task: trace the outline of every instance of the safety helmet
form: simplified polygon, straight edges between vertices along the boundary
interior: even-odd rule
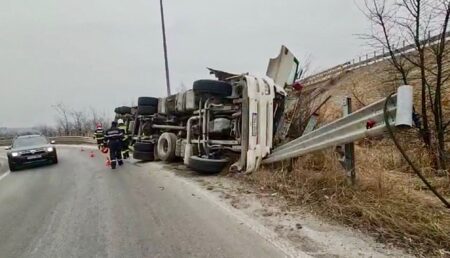
[[[118,119],[117,123],[120,124],[124,124],[124,123],[123,119]]]

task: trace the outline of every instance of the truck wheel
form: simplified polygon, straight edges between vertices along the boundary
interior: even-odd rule
[[[131,114],[131,107],[123,106],[115,108],[115,113],[123,115],[126,114]]]
[[[153,161],[154,159],[154,153],[152,152],[148,152],[136,151],[136,149],[133,153],[133,158],[137,160],[146,161]]]
[[[153,106],[138,106],[137,110],[137,114],[140,115],[152,115],[156,113],[157,113],[157,107]]]
[[[189,165],[187,166],[193,170],[202,174],[214,174],[219,173],[226,167],[229,162],[230,161],[226,158],[216,159],[209,159],[201,157],[195,156],[191,156],[189,159]]]
[[[152,143],[136,142],[134,145],[134,149],[137,151],[144,152],[154,152],[154,144]]]
[[[157,107],[158,105],[158,98],[150,97],[139,97],[138,100],[138,106],[150,106]]]
[[[199,93],[216,95],[224,97],[230,96],[232,93],[232,85],[226,82],[215,80],[198,80],[194,82],[193,87],[194,92]]]
[[[13,165],[10,159],[8,159],[8,163],[10,171],[13,172],[17,171],[17,169],[15,165]]]
[[[163,161],[170,162],[174,160],[175,159],[176,143],[177,138],[175,134],[173,133],[162,133],[158,140],[157,149],[157,154],[159,158]]]

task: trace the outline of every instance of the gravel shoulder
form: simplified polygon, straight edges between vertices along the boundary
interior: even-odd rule
[[[268,192],[263,189],[258,189],[234,178],[223,176],[202,176],[190,171],[184,165],[162,165],[185,179],[209,192],[212,198],[243,218],[246,218],[250,226],[255,225],[265,230],[259,230],[269,235],[271,239],[280,245],[288,247],[292,256],[303,253],[313,257],[412,257],[401,250],[377,242],[372,238],[356,230],[319,220],[312,214],[299,207],[291,207],[277,192]]]

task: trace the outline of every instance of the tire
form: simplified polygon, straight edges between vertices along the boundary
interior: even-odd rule
[[[135,151],[142,152],[154,152],[154,144],[152,143],[136,142],[134,145],[134,147]]]
[[[173,133],[162,133],[158,140],[157,149],[157,155],[162,161],[169,162],[173,161],[175,159],[176,143],[177,138],[175,134]]]
[[[157,107],[158,105],[158,98],[150,97],[139,97],[138,100],[138,106],[150,106]]]
[[[122,106],[124,107],[121,107],[122,114],[131,114],[131,107],[126,106]]]
[[[56,155],[52,160],[53,165],[54,164],[58,164],[58,158]]]
[[[136,151],[136,149],[133,153],[133,158],[137,160],[146,161],[153,161],[154,159],[154,153],[152,152],[148,152]]]
[[[123,115],[126,114],[131,114],[131,107],[123,106],[122,107],[118,107],[114,110],[115,112],[115,113]]]
[[[14,172],[17,171],[17,167],[11,163],[13,162],[10,161],[10,159],[8,159],[8,163],[10,171],[10,172]]]
[[[157,113],[157,107],[153,106],[138,106],[137,110],[137,114],[140,115],[152,115],[156,113]]]
[[[193,85],[193,89],[195,93],[204,94],[210,94],[218,96],[226,97],[231,95],[232,93],[232,85],[226,82],[215,80],[197,80],[199,81],[195,81]]]
[[[191,156],[189,159],[189,165],[187,166],[193,170],[202,174],[215,174],[219,173],[226,167],[229,162],[230,161],[226,158],[216,159],[209,159],[196,156]]]

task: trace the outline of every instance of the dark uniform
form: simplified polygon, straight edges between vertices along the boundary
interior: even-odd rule
[[[124,136],[122,140],[122,155],[124,159],[130,158],[129,157],[129,146],[130,138],[126,129],[126,125],[122,123],[118,125],[119,130],[120,129],[124,132]]]
[[[124,136],[124,132],[123,130],[118,128],[116,122],[113,122],[111,128],[105,131],[105,140],[108,146],[110,154],[111,164],[111,168],[114,169],[116,168],[116,164],[117,162],[119,166],[123,165],[122,154],[121,156],[122,146],[122,141]]]
[[[103,147],[104,141],[104,132],[103,128],[97,128],[94,132],[94,138],[96,139],[99,150],[100,149]]]

